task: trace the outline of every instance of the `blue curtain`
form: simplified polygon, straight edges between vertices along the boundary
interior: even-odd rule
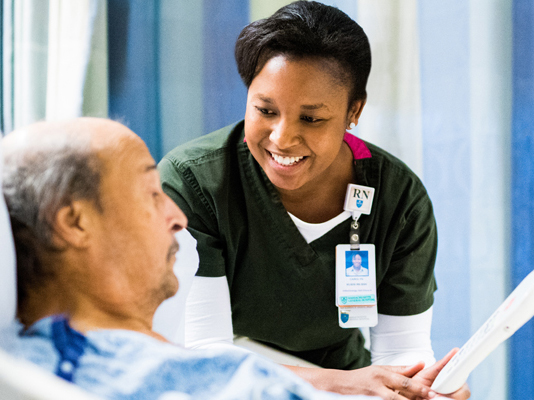
[[[246,105],[246,89],[238,74],[233,55],[235,42],[240,32],[249,22],[249,13],[248,0],[227,0],[223,2],[216,0],[204,0],[204,18],[203,22],[204,30],[204,70],[203,74],[204,82],[204,128],[205,134],[237,121],[243,119]]]
[[[249,21],[248,0],[230,0],[222,2],[215,0],[205,0],[201,2],[177,1],[109,0],[108,6],[109,92],[109,116],[122,122],[144,139],[156,161],[177,145],[224,126],[243,118],[246,101],[246,89],[238,75],[233,56],[234,43],[240,31]]]
[[[529,0],[515,0],[513,14],[514,31],[513,64],[513,113],[512,136],[512,191],[511,222],[512,226],[511,279],[514,288],[534,267],[534,3]],[[532,398],[534,391],[534,321],[530,321],[511,338],[510,360],[511,364],[510,383],[510,399]]]
[[[159,21],[158,1],[131,0],[133,1],[112,0],[108,1],[108,52],[109,74],[109,117],[119,120],[143,138],[155,159],[159,160],[162,156],[160,124],[159,71],[158,25]]]

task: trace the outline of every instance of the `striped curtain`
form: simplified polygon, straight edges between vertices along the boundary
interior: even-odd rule
[[[2,55],[2,101],[2,131],[8,133],[16,127],[23,126],[45,117],[46,103],[46,87],[48,36],[48,2],[37,0],[3,0]]]
[[[70,118],[84,115],[107,116],[107,35],[106,2],[102,0],[2,0],[2,93],[1,130],[5,133],[39,120],[47,120]]]

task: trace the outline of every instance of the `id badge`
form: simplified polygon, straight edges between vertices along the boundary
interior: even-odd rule
[[[351,245],[336,245],[336,305],[338,309],[339,323],[342,328],[367,327],[375,326],[377,322],[376,273],[375,246],[372,244],[361,244],[359,250],[351,250]]]

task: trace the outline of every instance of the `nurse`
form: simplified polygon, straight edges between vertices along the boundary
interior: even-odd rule
[[[186,313],[186,345],[190,347],[212,347],[232,344],[234,334],[249,337],[323,367],[324,369],[290,368],[319,388],[342,393],[374,394],[386,399],[427,398],[434,396],[429,388],[438,370],[450,356],[423,372],[423,363],[430,367],[434,362],[430,339],[437,235],[431,202],[420,180],[405,164],[381,149],[346,132],[357,124],[366,103],[366,85],[371,66],[370,43],[360,26],[340,10],[314,1],[298,1],[280,9],[272,17],[251,23],[240,32],[235,51],[238,70],[249,92],[244,120],[174,149],[159,164],[164,190],[189,217],[189,232],[196,238],[200,264],[189,295]],[[360,249],[368,254],[369,278],[345,275],[345,261],[336,264],[336,252],[346,253]],[[336,276],[344,276],[337,284],[350,287],[351,279],[361,279],[370,295],[336,293]],[[371,330],[371,351],[366,350],[359,327],[376,324]],[[470,396],[466,385],[450,398],[465,399]],[[352,206],[350,199],[365,193],[361,201]],[[357,303],[366,297],[368,303]]]
[[[362,258],[359,253],[358,255],[357,253],[353,255],[351,259],[352,261],[351,265],[347,268],[345,272],[346,276],[368,276],[369,272],[367,268],[362,266]]]

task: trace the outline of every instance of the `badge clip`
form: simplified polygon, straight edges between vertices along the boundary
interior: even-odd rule
[[[353,212],[353,221],[351,222],[351,226],[349,240],[351,250],[360,250],[360,224],[358,221],[359,215],[355,218]]]
[[[364,214],[369,215],[371,211],[375,189],[371,187],[361,186],[362,185],[348,184],[347,191],[344,206],[344,210],[348,211],[353,213],[353,218],[357,213],[358,215]]]
[[[352,184],[348,184],[347,189],[344,206],[344,210],[351,212],[353,219],[350,230],[349,241],[351,250],[360,250],[360,229],[359,231],[360,223],[357,221],[362,214],[370,215],[374,194],[374,189],[375,188]]]

